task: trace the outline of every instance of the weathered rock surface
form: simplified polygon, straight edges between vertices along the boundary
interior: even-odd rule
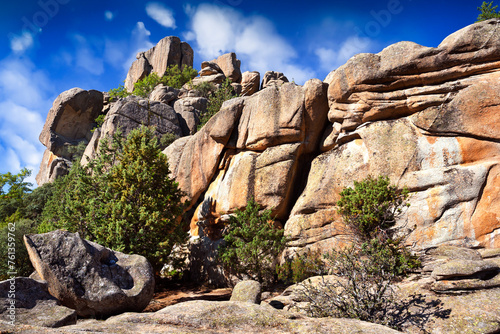
[[[162,77],[169,66],[177,65],[180,69],[186,66],[193,66],[193,51],[189,44],[182,42],[178,37],[172,36],[168,36],[159,41],[157,45],[145,52],[138,53],[136,59],[129,70],[125,82],[125,87],[128,92],[133,92],[134,84],[148,75],[152,72],[154,72]]]
[[[296,202],[285,225],[286,233],[293,238],[292,246],[325,249],[342,242],[345,229],[335,211],[335,204],[342,189],[369,175],[388,175],[393,183],[410,189],[410,207],[398,220],[399,225],[416,226],[407,242],[423,249],[442,244],[466,245],[471,243],[485,247],[498,247],[500,243],[498,235],[500,202],[498,197],[500,161],[499,125],[500,105],[500,38],[497,32],[500,26],[500,20],[494,19],[469,26],[449,36],[436,48],[429,48],[408,42],[395,43],[377,54],[359,54],[328,76],[329,124],[320,148],[324,152],[313,161],[304,190]]]
[[[206,112],[208,100],[203,97],[188,97],[177,100],[174,104],[173,107],[178,116],[179,124],[182,131],[182,135],[185,136],[193,135],[197,132],[197,128],[200,122],[200,116]]]
[[[262,89],[272,85],[281,85],[284,83],[289,82],[287,78],[283,73],[279,72],[271,71],[267,71],[264,75],[261,86]]]
[[[27,324],[35,326],[48,327],[58,327],[77,324],[77,315],[75,310],[62,306],[58,300],[49,294],[46,282],[36,280],[24,277],[16,277],[16,278],[0,282],[0,310],[1,320],[13,324]]]
[[[248,303],[230,302],[189,301],[164,308],[154,313],[127,313],[109,318],[105,321],[88,320],[76,325],[64,327],[64,333],[201,333],[234,333],[238,334],[255,333],[315,333],[322,334],[339,333],[352,334],[356,333],[375,334],[383,334],[402,333],[383,326],[352,319],[320,318],[310,318],[297,314],[290,314],[265,306]],[[19,327],[19,332],[26,333],[61,333],[54,329],[27,327]],[[4,328],[0,323],[0,329]]]
[[[172,106],[166,104],[161,102],[153,101],[133,96],[121,99],[114,103],[110,111],[108,112],[100,129],[95,131],[86,149],[82,158],[82,163],[86,163],[87,159],[93,159],[98,151],[99,140],[106,137],[111,138],[113,134],[120,130],[123,136],[127,136],[130,131],[142,125],[151,126],[155,126],[155,134],[159,137],[167,133],[171,133],[179,137],[183,134],[182,129],[177,114]]]
[[[128,255],[108,249],[95,243],[82,239],[78,233],[74,234],[66,231],[57,230],[52,232],[35,235],[26,235],[24,240],[32,263],[41,278],[48,283],[48,291],[64,305],[77,311],[78,315],[84,317],[103,317],[128,311],[142,311],[153,297],[154,287],[154,279],[152,267],[144,257],[137,255]]]
[[[251,72],[247,71],[242,74],[241,86],[242,84],[241,95],[242,96],[250,96],[257,92],[259,90],[260,84],[260,73],[256,71]]]
[[[64,171],[57,171],[64,166],[57,167],[59,161],[53,162],[58,158],[71,159],[72,154],[68,152],[68,147],[75,145],[82,141],[87,142],[90,140],[92,135],[91,130],[95,125],[95,119],[101,112],[103,108],[103,95],[100,91],[91,90],[87,91],[80,88],[73,88],[60,94],[53,103],[39,138],[41,143],[47,148],[42,160],[39,173],[36,177],[37,183],[40,185],[55,179],[57,173],[64,174]]]
[[[161,84],[157,86],[156,86],[150,94],[148,98],[152,101],[156,101],[161,102],[166,104],[170,104],[173,101],[177,100],[178,97],[180,93],[180,90]]]
[[[245,280],[236,284],[234,288],[231,296],[230,301],[237,302],[246,302],[255,304],[259,304],[261,300],[261,285],[259,282],[251,280]]]
[[[216,59],[212,60],[212,62],[218,65],[225,77],[229,79],[233,83],[242,83],[242,74],[240,69],[241,61],[237,59],[236,53],[232,52],[220,56]]]
[[[293,181],[299,172],[299,161],[301,156],[314,150],[318,143],[326,116],[327,103],[326,86],[318,80],[312,80],[303,87],[290,83],[269,87],[249,97],[244,97],[228,101],[221,110],[204,128],[188,139],[184,138],[176,142],[164,151],[168,156],[172,173],[192,204],[196,203],[203,192],[203,200],[213,200],[211,221],[205,225],[221,228],[220,216],[244,208],[250,198],[254,197],[261,206],[272,209],[278,220],[286,217],[292,198]],[[191,225],[191,235],[198,235],[198,214],[195,212]],[[323,101],[312,104],[311,100]],[[204,234],[221,235],[209,232]],[[306,134],[305,129],[311,129]]]

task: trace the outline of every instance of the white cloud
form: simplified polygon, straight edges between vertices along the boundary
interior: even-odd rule
[[[131,40],[129,44],[129,48],[127,51],[127,56],[123,63],[123,67],[125,71],[128,71],[132,63],[136,60],[136,56],[138,52],[146,51],[151,48],[155,45],[149,39],[151,32],[147,30],[143,22],[137,22],[137,23],[133,31],[132,30]]]
[[[114,15],[113,12],[112,12],[108,10],[104,12],[105,20],[108,21],[112,21],[114,19]]]
[[[49,82],[45,74],[34,69],[34,65],[27,60],[9,57],[0,61],[0,102],[0,139],[0,173],[12,172],[17,173],[24,167],[33,170],[32,176],[27,181],[34,183],[34,179],[37,173],[45,149],[38,139],[44,123],[44,118],[51,106],[52,102]]]
[[[185,12],[191,16],[191,30],[183,35],[188,41],[196,41],[198,52],[204,60],[209,60],[227,52],[235,52],[242,61],[242,70],[255,70],[264,73],[271,70],[283,72],[290,80],[294,79],[297,83],[301,84],[308,79],[314,77],[314,71],[303,67],[297,63],[297,53],[287,40],[277,32],[272,22],[259,15],[245,16],[235,9],[228,7],[222,7],[210,4],[202,4],[195,8],[185,6]]]
[[[151,18],[164,27],[169,28],[176,29],[175,21],[172,10],[171,10],[160,3],[155,2],[151,2],[146,4],[146,12]]]
[[[27,31],[23,31],[20,35],[11,34],[9,37],[11,50],[15,53],[22,53],[33,45],[34,41],[32,34]]]
[[[355,55],[359,53],[368,52],[373,48],[374,43],[368,38],[361,37],[355,36],[351,36],[342,43],[338,49],[321,47],[316,49],[315,52],[316,56],[319,58],[321,68],[328,71],[331,71],[337,68],[346,63],[348,59]]]
[[[96,55],[97,48],[91,43],[82,35],[75,34],[72,36],[75,43],[76,50],[75,55],[76,66],[81,68],[92,74],[96,75],[100,75],[104,73],[104,63],[102,58],[100,55]]]

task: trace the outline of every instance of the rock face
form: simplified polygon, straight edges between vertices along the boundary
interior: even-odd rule
[[[134,311],[139,312],[145,308],[153,297],[154,287],[153,269],[149,263],[144,257],[137,255],[128,255],[108,249],[95,243],[82,239],[78,233],[74,234],[64,231],[58,230],[49,233],[25,236],[25,243],[32,263],[41,278],[48,282],[48,291],[64,305],[75,310],[82,317],[103,317],[128,311]]]
[[[88,142],[92,137],[91,129],[96,125],[95,120],[101,112],[103,108],[103,93],[93,90],[88,91],[78,88],[74,88],[60,94],[54,102],[52,107],[49,112],[43,129],[39,138],[41,143],[47,148],[44,154],[36,180],[39,185],[54,180],[57,174],[63,174],[66,172],[60,168],[66,168],[65,164],[70,164],[70,160],[72,155],[68,150],[69,146],[77,145],[80,142]]]
[[[77,320],[77,315],[75,311],[69,308],[60,305],[59,301],[49,294],[46,282],[36,280],[24,277],[17,277],[15,278],[0,282],[0,312],[2,320],[15,324],[29,324],[34,326],[49,327],[53,328],[58,327],[76,324]]]
[[[406,242],[423,250],[442,245],[500,248],[500,165],[500,48],[500,19],[493,19],[468,26],[449,36],[435,49],[408,42],[395,43],[377,54],[359,54],[328,75],[324,82],[313,78],[301,86],[290,83],[282,73],[268,72],[263,76],[262,89],[258,92],[258,73],[244,72],[241,81],[242,97],[226,101],[221,110],[199,131],[195,132],[198,111],[203,102],[194,96],[160,87],[151,97],[162,102],[130,98],[113,104],[101,131],[96,131],[87,149],[94,150],[100,135],[115,128],[122,113],[124,128],[131,128],[146,120],[157,119],[159,133],[170,132],[187,136],[179,139],[163,152],[168,156],[172,174],[189,203],[190,234],[217,241],[230,214],[244,207],[252,196],[263,209],[270,209],[291,240],[290,251],[308,248],[327,251],[345,242],[346,228],[335,209],[342,189],[369,176],[387,175],[393,184],[410,189],[410,206],[396,222],[413,229]],[[219,82],[235,74],[239,65],[235,55],[229,54],[203,64],[200,81]],[[153,58],[158,47],[143,54],[133,65],[142,68],[159,66],[152,58],[168,63],[169,57]],[[161,45],[181,45],[171,58],[182,61],[182,43],[164,41]],[[58,155],[50,153],[43,159],[48,169]],[[142,109],[159,108],[153,113]]]
[[[110,139],[119,129],[125,137],[132,130],[142,125],[150,126],[154,126],[156,135],[160,137],[168,132],[180,137],[183,133],[179,119],[173,107],[167,104],[161,102],[149,100],[133,96],[130,96],[119,100],[113,104],[110,111],[106,115],[102,127],[94,132],[90,142],[87,146],[82,159],[82,163],[86,163],[87,159],[94,158],[98,150],[99,140],[106,137]]]
[[[166,70],[170,66],[176,65],[180,68],[187,66],[193,66],[193,51],[189,44],[182,42],[178,37],[172,36],[161,39],[156,46],[145,52],[141,52],[137,54],[137,59],[131,66],[127,75],[124,86],[128,92],[132,92],[135,83],[153,72],[162,77]]]
[[[234,99],[225,103],[217,115],[210,120],[207,125],[194,135],[177,141],[163,152],[168,156],[172,173],[189,200],[193,205],[204,192],[203,201],[211,200],[210,220],[205,222],[206,229],[204,233],[217,235],[222,227],[221,220],[222,215],[245,207],[251,197],[266,208],[272,208],[278,220],[284,220],[291,205],[294,181],[300,173],[299,159],[315,149],[320,138],[327,112],[326,86],[318,80],[312,80],[302,87],[291,83],[270,87],[248,97]],[[195,213],[191,225],[191,235],[198,235],[199,214]],[[306,103],[312,99],[323,103]],[[198,207],[196,212],[200,211],[202,204]]]
[[[469,26],[449,36],[436,48],[429,48],[408,42],[402,42],[388,47],[378,54],[363,54],[355,56],[329,76],[328,98],[329,102],[328,127],[320,147],[323,153],[313,160],[304,191],[295,203],[285,227],[286,232],[294,239],[292,246],[327,249],[340,242],[344,229],[335,212],[335,204],[342,189],[369,175],[388,175],[393,184],[409,187],[411,206],[399,220],[399,224],[417,225],[407,242],[426,249],[444,243],[459,245],[474,241],[485,247],[498,247],[500,243],[498,235],[500,200],[498,196],[500,151],[499,137],[500,97],[498,93],[500,86],[500,38],[497,32],[500,20],[490,20]]]
[[[300,333],[312,333],[323,334],[338,333],[353,334],[357,333],[372,334],[391,334],[402,333],[381,325],[352,319],[318,318],[310,318],[295,314],[288,314],[266,305],[258,305],[250,303],[225,301],[221,302],[201,301],[190,301],[166,307],[154,313],[128,313],[112,317],[105,321],[89,320],[76,325],[64,327],[64,333],[80,333],[84,332],[101,333],[123,333],[127,334],[144,333],[189,333],[195,334],[206,333],[210,334],[227,333],[243,334],[250,333],[277,334]],[[34,327],[22,328],[22,333],[56,333],[54,329],[46,330]],[[4,328],[0,325],[0,330]]]

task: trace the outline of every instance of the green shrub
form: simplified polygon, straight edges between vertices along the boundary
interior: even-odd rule
[[[234,90],[229,79],[226,79],[219,89],[210,94],[208,98],[207,111],[201,115],[200,124],[197,126],[199,131],[208,121],[208,120],[218,112],[225,101],[229,100],[238,96],[238,95],[234,93]],[[205,85],[201,85],[201,90],[206,92],[210,89]],[[198,89],[199,85],[194,88]]]
[[[301,284],[301,297],[308,302],[304,308],[309,315],[315,317],[334,317],[353,318],[382,324],[390,325],[391,319],[390,315],[394,310],[395,301],[391,286],[395,278],[394,274],[383,270],[376,259],[359,248],[349,247],[342,250],[332,252],[327,257],[327,266],[338,278],[328,278],[324,277],[318,282],[314,283],[308,279]]]
[[[22,219],[14,222],[5,223],[0,229],[0,256],[2,260],[0,263],[0,280],[5,280],[12,277],[22,276],[27,277],[35,270],[32,265],[26,248],[24,244],[23,235],[36,232],[36,224],[34,221],[27,219]]]
[[[60,227],[73,232],[79,232],[86,238],[118,251],[143,255],[150,261],[157,272],[167,260],[174,245],[185,241],[186,235],[178,218],[182,215],[184,206],[181,200],[182,194],[177,185],[170,177],[166,156],[162,154],[153,130],[145,126],[131,131],[125,140],[118,135],[114,136],[112,141],[105,140],[101,141],[99,155],[85,166],[75,163],[66,177],[58,182],[57,188],[43,212],[44,221],[40,228],[40,233]]]
[[[125,88],[123,85],[119,85],[119,87],[114,89],[109,90],[108,93],[110,97],[110,101],[112,101],[129,96],[130,94]]]
[[[314,251],[308,250],[308,251],[298,254],[292,258],[285,259],[285,262],[277,267],[278,278],[286,284],[293,283],[299,283],[312,276],[322,275],[327,273],[322,254],[319,250]]]
[[[284,250],[287,240],[282,229],[274,227],[270,209],[259,212],[260,206],[251,198],[243,211],[238,210],[230,219],[228,230],[224,237],[225,244],[220,247],[218,256],[222,263],[230,272],[239,276],[245,275],[255,278],[262,283],[274,282],[275,266],[275,262],[278,256]]]
[[[132,93],[128,92],[122,84],[118,88],[109,90],[110,100],[112,101],[118,98],[126,97],[130,95],[134,95],[144,97],[148,97],[157,85],[161,84],[178,89],[182,88],[183,85],[191,81],[198,73],[196,70],[189,66],[185,66],[181,71],[177,65],[173,65],[168,67],[163,76],[160,77],[157,73],[153,72],[148,75],[134,84],[134,88]]]
[[[497,6],[492,7],[493,3],[493,1],[489,2],[490,3],[483,1],[482,6],[476,8],[480,11],[480,13],[476,21],[477,22],[478,22],[494,18],[498,18],[500,17],[500,13],[495,10],[499,7]]]
[[[409,205],[407,201],[409,192],[406,188],[401,190],[396,187],[391,185],[388,176],[381,176],[376,179],[369,175],[366,179],[360,182],[354,181],[354,188],[346,187],[340,194],[341,198],[337,203],[339,208],[338,211],[342,216],[346,225],[353,229],[355,235],[363,241],[367,241],[377,236],[379,233],[384,232],[395,225],[395,218],[402,212],[402,208]]]
[[[354,182],[354,188],[345,188],[341,193],[341,199],[337,202],[338,210],[347,226],[351,227],[356,238],[351,246],[340,250],[334,250],[327,254],[325,271],[337,275],[339,279],[323,279],[315,285],[309,279],[301,283],[303,287],[302,295],[309,302],[305,310],[312,316],[328,316],[354,318],[396,327],[399,305],[392,290],[393,283],[421,265],[419,259],[404,245],[403,238],[394,236],[398,229],[394,229],[395,219],[404,206],[408,206],[408,189],[400,190],[390,184],[388,176],[376,179],[371,176],[360,182]]]
[[[206,98],[209,99],[211,95],[217,91],[217,90],[216,86],[212,83],[207,81],[204,81],[194,87],[194,89],[198,91],[201,95],[201,96]]]
[[[162,83],[167,86],[179,89],[183,87],[187,83],[189,82],[198,75],[197,70],[191,67],[186,66],[181,70],[175,65],[167,68],[166,72],[162,78]]]

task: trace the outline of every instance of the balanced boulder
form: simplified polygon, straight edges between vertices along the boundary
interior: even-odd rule
[[[95,243],[82,239],[78,233],[74,234],[66,231],[57,230],[48,233],[32,235],[25,235],[24,239],[32,263],[41,278],[48,283],[48,291],[64,305],[77,311],[78,315],[84,317],[104,317],[128,311],[140,311],[144,309],[153,297],[154,289],[154,278],[152,266],[144,257],[137,255],[128,255],[114,251]]]

